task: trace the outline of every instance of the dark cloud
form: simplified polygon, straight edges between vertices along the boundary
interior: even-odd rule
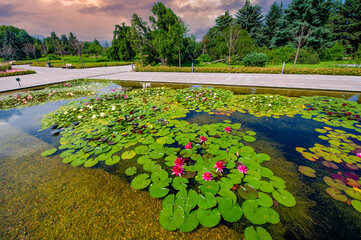
[[[19,12],[15,10],[16,6],[11,4],[4,4],[0,3],[0,18],[11,18],[19,14]]]
[[[119,3],[111,5],[106,5],[101,7],[93,6],[82,8],[79,11],[79,13],[86,14],[98,15],[103,14],[115,16],[116,15],[122,14],[126,9],[123,4]]]

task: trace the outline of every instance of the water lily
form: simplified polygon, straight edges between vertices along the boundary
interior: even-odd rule
[[[92,119],[95,119],[96,117],[96,115],[92,115]]]
[[[229,133],[231,133],[232,129],[229,127],[225,127],[225,131]]]
[[[99,100],[98,96],[97,98],[94,99]]]
[[[69,113],[67,112],[62,113],[65,115]]]
[[[202,176],[203,180],[208,181],[212,180],[213,177],[212,177],[211,173],[207,172],[205,172]]]
[[[244,174],[246,174],[248,171],[247,167],[245,165],[241,165],[236,168],[240,171],[238,172],[240,172]]]
[[[125,94],[124,99],[127,99],[128,97],[128,95],[126,95]]]
[[[181,158],[177,158],[174,162],[175,166],[182,167],[183,167],[184,163],[183,159]]]
[[[82,116],[80,115],[79,114],[78,119],[82,119]]]
[[[356,156],[360,158],[361,158],[361,153],[356,153]]]
[[[181,177],[181,174],[184,174],[184,170],[183,167],[178,166],[174,166],[172,169],[172,175],[175,175]]]
[[[200,139],[201,144],[202,142],[206,142],[207,140],[208,139],[204,136],[201,136]]]
[[[31,99],[34,98],[30,95],[28,95],[27,99]]]
[[[115,106],[112,106],[111,110],[114,111],[116,109]]]
[[[189,142],[185,147],[185,149],[192,149],[192,142]]]
[[[86,102],[84,105],[88,105],[89,103]]]
[[[100,113],[100,117],[104,117],[105,113]]]
[[[218,161],[218,163],[217,161],[214,167],[215,169],[216,167],[216,172],[218,172],[218,170],[221,174],[223,171],[223,170],[225,167],[224,163],[222,161]]]

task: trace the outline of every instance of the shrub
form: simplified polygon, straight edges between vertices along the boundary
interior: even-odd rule
[[[358,47],[357,51],[355,52],[354,57],[357,63],[360,63],[361,61],[361,43]]]
[[[61,57],[57,55],[51,54],[49,54],[48,57],[50,61],[53,60],[61,60]]]
[[[243,64],[246,66],[261,67],[265,66],[267,61],[267,57],[266,54],[262,53],[250,53],[252,54],[247,54],[243,59]]]
[[[0,64],[0,72],[5,72],[6,70],[10,70],[12,68],[10,64],[7,64],[3,63],[5,64]]]
[[[320,58],[323,60],[334,60],[332,61],[342,60],[344,56],[345,50],[343,46],[337,43],[333,45],[334,46],[328,49],[323,49],[320,54]]]
[[[241,65],[242,63],[242,58],[239,56],[232,56],[231,59],[231,65]]]
[[[33,74],[37,72],[31,70],[27,70],[25,71],[10,72],[6,73],[0,73],[0,77],[4,77],[13,76],[22,75]]]
[[[320,61],[319,55],[315,52],[312,52],[305,49],[300,49],[298,56],[297,63],[302,64],[318,64]],[[294,61],[296,54],[296,52],[295,52],[290,55],[289,61],[292,62]]]
[[[210,56],[207,54],[204,54],[200,55],[200,61],[203,62],[210,62],[211,60]]]

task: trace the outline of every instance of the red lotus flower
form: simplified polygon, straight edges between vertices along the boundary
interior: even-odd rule
[[[229,133],[233,130],[229,127],[225,127],[225,131]]]
[[[204,136],[201,136],[200,139],[201,144],[202,142],[206,142],[207,140],[208,139]]]
[[[349,104],[345,103],[342,103],[342,106],[347,106]]]
[[[334,114],[331,112],[326,113],[330,116],[332,116]]]
[[[185,147],[185,149],[192,149],[192,142],[189,142]]]
[[[216,172],[218,172],[218,170],[221,174],[223,171],[223,170],[225,167],[224,163],[222,161],[218,161],[218,163],[217,161],[214,167],[215,169],[216,167]]]
[[[212,180],[212,176],[211,173],[207,172],[205,172],[202,176],[202,177],[205,181],[209,181]]]
[[[171,174],[174,175],[181,177],[181,174],[184,174],[184,171],[183,167],[178,166],[174,166],[172,169],[173,173]]]
[[[346,115],[352,115],[352,113],[350,112],[346,112]]]
[[[240,172],[244,174],[246,174],[248,171],[247,167],[245,165],[241,165],[236,168],[240,171],[238,172]]]
[[[175,166],[182,167],[183,167],[184,163],[183,159],[181,158],[177,158],[174,162]]]

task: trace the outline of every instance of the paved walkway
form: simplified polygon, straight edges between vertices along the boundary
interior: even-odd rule
[[[361,92],[361,76],[339,76],[317,75],[257,74],[212,73],[193,73],[137,72],[132,72],[130,66],[105,67],[99,68],[77,69],[63,69],[55,68],[33,67],[26,65],[17,66],[17,67],[36,71],[36,74],[18,76],[21,80],[21,87],[30,87],[82,78],[100,79],[123,80],[142,82],[156,82],[175,83],[196,84],[200,85],[205,84],[262,87],[294,88],[299,89],[331,90],[342,91],[350,91]],[[15,81],[16,76],[0,78],[0,92],[19,89],[18,83]]]

